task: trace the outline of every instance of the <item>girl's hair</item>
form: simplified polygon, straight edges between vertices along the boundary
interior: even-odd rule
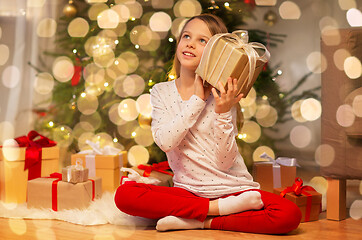
[[[178,35],[176,46],[178,46],[180,40],[186,26],[189,22],[195,19],[197,19],[201,20],[207,25],[210,32],[213,35],[220,33],[226,33],[228,32],[227,28],[221,18],[211,14],[204,13],[193,17],[187,20],[182,29],[179,36]],[[169,81],[170,80],[175,79],[179,77],[180,71],[180,63],[175,53],[172,67],[168,74]]]
[[[210,32],[213,35],[220,33],[226,33],[229,31],[228,30],[222,19],[217,16],[212,14],[205,13],[192,17],[187,20],[182,29],[177,39],[176,45],[176,49],[177,47],[187,24],[191,21],[195,19],[199,19],[201,20],[207,25]],[[171,80],[176,79],[180,77],[180,63],[175,53],[172,67],[168,74],[168,79]],[[240,104],[236,104],[237,114],[237,125],[240,132],[241,129],[243,124],[244,118],[242,113]]]

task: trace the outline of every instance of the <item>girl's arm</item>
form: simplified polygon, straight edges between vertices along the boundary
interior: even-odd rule
[[[215,113],[216,117],[214,123],[214,137],[216,140],[216,159],[217,159],[216,163],[220,169],[225,171],[232,167],[238,153],[238,148],[235,137],[237,133],[236,120],[236,110],[234,107],[232,110],[225,113]]]
[[[185,108],[174,117],[168,109],[170,106],[166,99],[162,99],[161,95],[158,91],[157,87],[154,87],[151,92],[152,116],[152,121],[151,128],[154,139],[157,145],[165,152],[167,152],[177,147],[184,138],[188,131],[195,123],[206,104],[202,99],[194,95],[188,101]],[[170,101],[171,99],[167,99]]]

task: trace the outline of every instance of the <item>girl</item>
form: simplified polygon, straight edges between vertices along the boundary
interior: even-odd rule
[[[238,150],[235,138],[237,133],[236,122],[236,106],[243,96],[236,96],[236,79],[229,78],[227,92],[220,83],[220,93],[210,86],[203,86],[202,79],[194,73],[200,61],[204,48],[208,41],[214,34],[227,32],[227,28],[219,18],[210,14],[201,14],[188,20],[181,32],[176,51],[172,73],[177,76],[176,80],[156,84],[151,91],[152,115],[152,130],[155,142],[166,153],[170,166],[174,173],[174,188],[150,185],[139,183],[127,183],[120,186],[117,190],[115,197],[115,203],[120,210],[131,215],[154,219],[158,219],[156,230],[163,231],[177,229],[193,229],[200,228],[229,230],[247,232],[277,234],[286,233],[294,229],[299,225],[301,218],[301,212],[295,204],[277,195],[259,190],[259,184],[253,181]]]

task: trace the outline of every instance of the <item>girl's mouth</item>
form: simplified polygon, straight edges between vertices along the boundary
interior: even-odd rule
[[[196,57],[193,53],[185,51],[184,50],[183,55],[190,57]]]

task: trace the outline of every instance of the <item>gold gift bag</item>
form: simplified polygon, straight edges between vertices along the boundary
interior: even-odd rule
[[[243,93],[245,98],[246,97],[259,74],[270,57],[269,51],[261,43],[248,43],[248,31],[239,30],[232,33],[216,34],[210,39],[205,47],[200,63],[195,72],[204,80],[219,90],[218,82],[220,81],[225,88],[227,88],[227,79],[230,77],[238,79],[237,87],[238,91],[238,94]],[[264,54],[260,56],[256,49],[260,49],[264,50]]]

